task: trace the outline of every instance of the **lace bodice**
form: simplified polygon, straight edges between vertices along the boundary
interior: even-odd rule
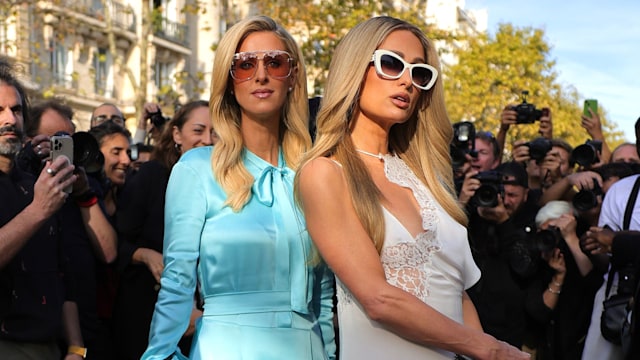
[[[393,155],[384,155],[384,168],[387,179],[392,182],[412,190],[414,196],[420,207],[423,231],[416,238],[412,237],[399,221],[390,212],[383,208],[386,230],[385,241],[381,254],[381,261],[387,281],[391,284],[415,296],[425,302],[430,292],[430,280],[432,269],[431,265],[433,254],[441,249],[441,245],[435,234],[438,222],[435,204],[429,191],[402,160],[398,157]],[[341,283],[338,292],[339,299],[343,301],[351,301],[351,294]],[[398,233],[405,235],[399,237]]]

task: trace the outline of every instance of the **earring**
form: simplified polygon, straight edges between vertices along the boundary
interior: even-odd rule
[[[175,143],[174,146],[175,149],[178,154],[181,154],[182,153],[181,148],[181,144]]]
[[[291,87],[289,87],[288,90],[290,92],[294,89]]]

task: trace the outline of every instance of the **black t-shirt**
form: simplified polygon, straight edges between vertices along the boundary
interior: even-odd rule
[[[65,299],[63,257],[59,236],[59,219],[55,216],[47,220],[25,244],[7,266],[0,270],[0,338],[13,340],[38,342],[52,340],[59,334],[62,317],[62,305]],[[15,168],[8,174],[0,172],[0,226],[4,226],[33,201],[34,176]]]

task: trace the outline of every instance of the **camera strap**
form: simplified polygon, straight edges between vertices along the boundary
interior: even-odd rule
[[[622,230],[628,230],[630,226],[631,217],[634,209],[640,187],[640,177],[639,175],[635,182],[632,190],[630,194],[628,202],[625,211]]]

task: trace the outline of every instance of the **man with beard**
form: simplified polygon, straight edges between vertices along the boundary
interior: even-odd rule
[[[520,163],[510,162],[499,165],[495,170],[501,178],[497,206],[479,206],[472,209],[468,231],[470,244],[475,261],[482,273],[482,277],[478,283],[467,291],[477,309],[483,329],[488,333],[519,348],[525,343],[527,316],[525,305],[526,291],[537,271],[540,257],[530,245],[530,236],[535,230],[535,218],[538,208],[534,203],[528,201],[528,174]]]
[[[60,330],[63,326],[69,349],[65,360],[81,359],[86,352],[80,334],[75,303],[69,300],[70,278],[64,276],[64,255],[60,253],[60,242],[58,221],[55,215],[68,196],[63,190],[77,179],[67,158],[61,157],[52,162],[48,161],[37,179],[15,166],[15,158],[22,146],[24,118],[28,110],[28,105],[24,90],[13,74],[10,65],[0,61],[0,204],[0,305],[0,353],[4,359],[16,360],[29,359],[57,360],[61,358],[57,342],[61,335]]]

